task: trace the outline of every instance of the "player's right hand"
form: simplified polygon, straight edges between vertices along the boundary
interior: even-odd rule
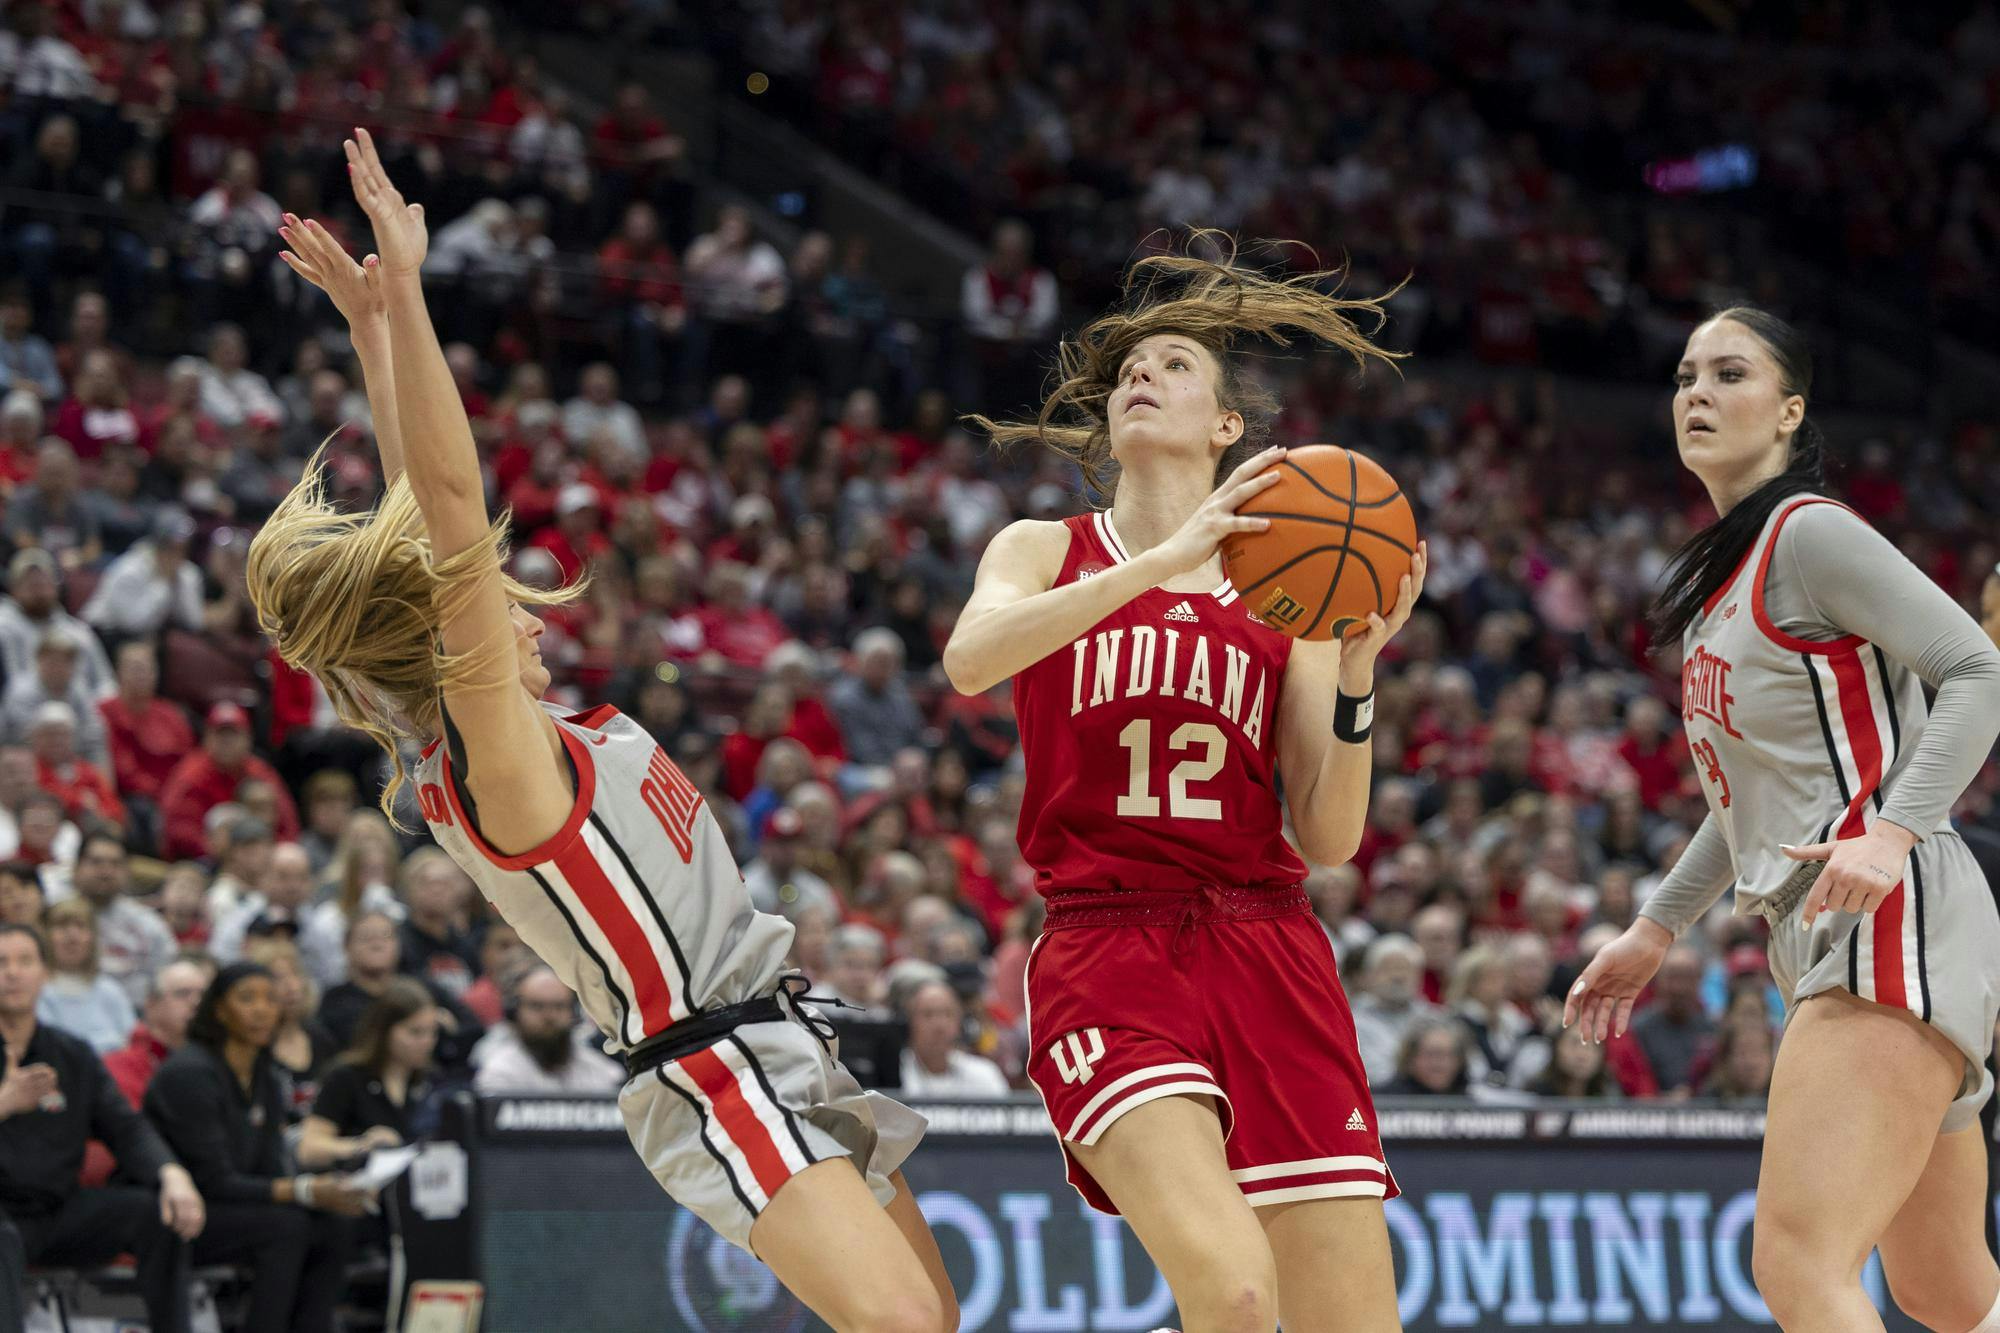
[[[1237,515],[1236,510],[1249,499],[1274,485],[1282,475],[1270,469],[1288,452],[1283,446],[1274,446],[1244,461],[1209,495],[1174,535],[1154,549],[1163,569],[1162,580],[1197,569],[1213,557],[1221,541],[1231,533],[1263,531],[1270,525],[1267,519]]]
[[[358,265],[345,250],[319,223],[287,213],[279,234],[294,250],[280,251],[280,257],[305,280],[325,292],[356,335],[386,324],[386,303],[380,281],[380,260],[373,254]]]
[[[419,270],[427,252],[428,236],[421,204],[407,203],[390,181],[368,130],[357,127],[354,138],[343,141],[355,198],[371,221],[383,270],[391,277],[414,276]]]
[[[1563,1013],[1564,1027],[1578,1022],[1583,1039],[1601,1044],[1611,1035],[1622,1036],[1627,1029],[1636,998],[1657,972],[1673,939],[1669,931],[1643,916],[1613,941],[1600,948],[1566,996]]]

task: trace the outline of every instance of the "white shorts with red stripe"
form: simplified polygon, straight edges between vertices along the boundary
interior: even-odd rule
[[[2000,1008],[2000,915],[1991,889],[1965,842],[1954,832],[1942,829],[1918,844],[1906,864],[1904,877],[1873,914],[1825,913],[1808,929],[1797,906],[1771,928],[1770,953],[1773,975],[1791,1008],[1812,995],[1839,988],[1876,1003],[1906,1009],[1941,1032],[1967,1056],[1959,1097],[1952,1104],[1940,1129],[1947,1133],[1973,1125],[1994,1083],[1986,1065]]]
[[[743,1025],[713,1046],[633,1077],[620,1095],[620,1106],[632,1144],[666,1192],[727,1239],[748,1250],[752,1225],[791,1177],[816,1162],[848,1156],[884,1206],[896,1193],[890,1178],[917,1145],[927,1124],[921,1115],[882,1094],[863,1090],[820,1039],[799,1021]]]

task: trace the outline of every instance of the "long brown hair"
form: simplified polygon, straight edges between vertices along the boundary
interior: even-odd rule
[[[1346,274],[1340,269],[1318,269],[1278,279],[1237,264],[1239,249],[1234,238],[1212,228],[1192,231],[1180,252],[1151,255],[1132,263],[1125,276],[1120,304],[1060,343],[1055,373],[1060,379],[1033,422],[996,422],[980,414],[969,417],[1000,447],[1037,442],[1078,464],[1087,490],[1110,502],[1118,483],[1109,437],[1107,403],[1128,352],[1148,338],[1172,333],[1191,339],[1213,356],[1218,366],[1217,399],[1220,407],[1243,416],[1244,434],[1217,461],[1216,482],[1264,446],[1281,405],[1270,390],[1244,374],[1238,355],[1243,343],[1255,339],[1281,345],[1301,335],[1350,354],[1359,369],[1372,357],[1392,364],[1403,354],[1382,349],[1371,339],[1387,317],[1383,305],[1400,287],[1370,300],[1337,295]],[[1196,251],[1215,251],[1221,258],[1209,259]],[[1304,246],[1297,242],[1273,242],[1278,247]],[[1356,319],[1373,320],[1365,332]]]
[[[385,1070],[388,1062],[390,1033],[393,1028],[423,1010],[437,1006],[432,994],[420,983],[410,977],[398,977],[391,980],[364,1012],[357,1025],[351,1045],[338,1059],[343,1063],[357,1066],[379,1077]]]
[[[522,603],[567,603],[584,593],[584,580],[556,590],[531,590],[504,574],[509,516],[505,513],[490,526],[486,539],[442,561],[435,558],[421,511],[405,475],[391,483],[372,512],[340,512],[325,496],[324,444],[307,464],[305,474],[263,526],[247,552],[246,582],[261,627],[288,664],[310,672],[324,687],[341,721],[375,739],[394,765],[380,805],[398,829],[393,800],[408,776],[397,742],[404,737],[427,740],[440,734],[440,691],[510,677],[516,672],[512,636],[457,655],[442,652],[438,628],[474,593],[483,577],[498,577],[505,597]]]

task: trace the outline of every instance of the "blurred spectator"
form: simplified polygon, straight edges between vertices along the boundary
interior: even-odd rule
[[[301,1167],[311,1170],[352,1164],[377,1147],[393,1147],[416,1140],[417,1112],[430,1094],[440,1017],[429,992],[412,978],[397,978],[363,1015],[351,1045],[327,1070],[310,1115],[305,1119],[297,1156]]]
[[[0,1301],[15,1327],[27,1303],[26,1266],[95,1266],[129,1253],[137,1259],[137,1283],[153,1329],[185,1329],[190,1291],[181,1239],[203,1229],[204,1199],[149,1121],[132,1108],[89,1043],[38,1018],[41,996],[51,965],[40,936],[27,927],[0,924],[0,1047],[4,1047],[5,1078],[0,1080]],[[87,1140],[107,1143],[129,1185],[108,1189],[79,1189]]]
[[[351,1046],[362,1015],[374,1002],[386,993],[390,982],[397,977],[400,957],[399,924],[393,916],[378,910],[363,910],[351,920],[344,935],[345,979],[326,990],[320,1002],[318,1017],[341,1048]]]
[[[680,284],[679,266],[670,247],[659,235],[658,215],[650,204],[637,200],[626,207],[618,233],[597,251],[598,290],[616,320],[624,379],[640,402],[657,402],[665,395],[669,348],[686,322],[686,300]]]
[[[865,767],[886,767],[898,750],[922,743],[925,723],[901,674],[904,652],[902,641],[892,630],[878,628],[864,631],[854,641],[854,673],[837,681],[828,694],[828,706],[840,725],[852,763]]]
[[[1375,938],[1375,931],[1353,912],[1361,884],[1360,873],[1351,862],[1337,866],[1309,865],[1304,888],[1313,905],[1314,914],[1327,934],[1339,967],[1345,969],[1351,960]]]
[[[211,924],[205,900],[209,880],[200,866],[190,862],[181,862],[168,868],[159,892],[159,912],[182,950],[201,951],[204,955]]]
[[[17,860],[0,861],[0,924],[23,925],[41,929],[46,905],[46,895],[33,865]]]
[[[95,912],[87,901],[73,898],[51,904],[44,916],[49,943],[50,969],[46,985],[41,989],[37,1012],[39,1021],[81,1038],[100,1054],[118,1049],[125,1041],[137,1017],[131,1000],[117,980],[100,972]]]
[[[278,795],[279,821],[274,831],[279,840],[290,841],[298,834],[297,813],[280,777],[268,763],[251,752],[250,717],[239,705],[218,702],[208,710],[201,748],[187,754],[168,775],[160,796],[164,851],[169,858],[198,858],[204,854],[203,820],[211,809],[234,798],[245,779],[270,783]]]
[[[771,814],[759,846],[758,855],[744,867],[744,882],[754,905],[760,910],[795,918],[801,908],[816,905],[837,909],[839,901],[829,883],[799,862],[805,823],[796,810],[783,806]]]
[[[598,491],[588,483],[576,482],[563,486],[554,500],[554,524],[536,534],[532,542],[536,548],[547,551],[557,564],[560,583],[565,584],[577,581],[591,561],[612,549],[602,529],[603,503]]]
[[[408,912],[400,927],[400,968],[404,973],[431,981],[453,1000],[460,999],[477,975],[478,959],[476,946],[462,923],[475,891],[468,875],[436,847],[423,847],[411,853],[403,863],[401,873],[402,898]]]
[[[79,847],[71,882],[77,896],[93,910],[97,937],[97,961],[102,973],[122,985],[129,997],[136,1005],[153,989],[155,976],[171,962],[179,947],[160,914],[131,896],[129,855],[125,844],[114,835],[98,832],[85,835]]]
[[[127,390],[113,354],[101,349],[85,353],[71,381],[72,396],[63,401],[52,424],[52,433],[68,443],[78,458],[90,463],[103,459],[107,453],[137,447],[140,433],[138,420],[129,405]]]
[[[1670,948],[1654,981],[1654,999],[1633,1018],[1630,1030],[1651,1071],[1656,1086],[1666,1095],[1686,1097],[1692,1090],[1690,1073],[1703,1044],[1715,1033],[1715,1023],[1703,1007],[1700,992],[1705,965],[1699,953],[1686,944]]]
[[[97,701],[82,681],[79,667],[84,654],[84,642],[68,627],[55,626],[45,631],[36,645],[33,671],[9,678],[0,708],[0,736],[8,744],[26,743],[42,716],[42,708],[54,702],[70,710],[68,719],[76,748],[86,759],[108,768],[109,758],[103,719],[96,706]]]
[[[1682,770],[1680,757],[1685,751],[1685,741],[1678,735],[1668,735],[1666,706],[1650,695],[1633,699],[1626,712],[1625,734],[1618,747],[1618,753],[1638,776],[1640,796],[1647,810],[1658,810],[1663,802],[1680,788]]]
[[[1385,1096],[1465,1096],[1469,1090],[1469,1042],[1462,1026],[1447,1016],[1426,1017],[1412,1023],[1398,1044],[1394,1077],[1375,1086],[1375,1093]]]
[[[204,416],[226,431],[257,423],[283,424],[285,407],[263,375],[248,366],[248,347],[243,330],[235,324],[221,323],[210,329],[207,359],[197,364],[200,374],[200,409]],[[274,219],[270,231],[274,237],[277,223]]]
[[[0,292],[0,392],[23,388],[36,392],[46,406],[52,407],[63,398],[64,384],[58,371],[53,348],[49,342],[32,331],[33,314],[27,295],[16,287]]]
[[[149,849],[159,837],[159,803],[168,778],[183,756],[194,747],[194,732],[181,708],[157,696],[159,679],[158,656],[153,644],[143,639],[133,639],[118,647],[116,671],[117,692],[96,705],[105,729],[113,779],[133,821],[136,838]]]
[[[310,910],[316,929],[327,938],[344,938],[350,922],[367,912],[378,912],[400,921],[405,911],[393,888],[401,853],[393,830],[379,809],[350,810],[331,862],[321,880],[322,899]],[[316,777],[328,779],[345,779],[351,792],[352,778],[338,770],[329,770]]]
[[[49,435],[36,446],[32,481],[16,489],[6,507],[5,529],[8,542],[15,547],[38,547],[53,556],[56,564],[67,570],[94,563],[102,553],[101,534],[96,514],[83,491],[75,452],[65,440]]]
[[[52,628],[66,631],[80,650],[75,668],[77,681],[91,702],[108,697],[116,688],[108,657],[87,624],[61,608],[56,561],[47,550],[32,548],[15,552],[8,565],[9,597],[0,603],[0,665],[8,682],[33,674],[39,643]]]
[[[1701,1089],[1701,1095],[1729,1105],[1760,1107],[1766,1105],[1775,1058],[1776,1034],[1761,1014],[1734,1018],[1719,1033],[1711,1072]]]
[[[1469,1076],[1477,1082],[1504,1084],[1518,1052],[1536,1030],[1529,1017],[1506,1002],[1506,961],[1498,948],[1479,944],[1461,954],[1456,961],[1447,998],[1450,1011],[1464,1026],[1471,1041]]]
[[[1360,982],[1351,1002],[1359,1052],[1371,1084],[1381,1084],[1397,1075],[1398,1054],[1406,1036],[1420,1021],[1442,1016],[1443,1011],[1423,998],[1420,985],[1424,951],[1406,935],[1383,935],[1368,946],[1364,954]]]
[[[210,863],[216,868],[204,895],[205,912],[212,922],[234,912],[262,883],[274,841],[271,825],[249,813],[242,805],[233,801],[214,806],[203,820]]]
[[[828,971],[824,978],[816,978],[816,988],[829,997],[868,1014],[879,1012],[884,992],[883,968],[887,958],[887,943],[881,932],[871,926],[850,923],[835,930],[827,951]]]
[[[116,795],[107,770],[79,756],[77,749],[77,711],[66,703],[50,699],[35,710],[29,728],[28,742],[36,758],[38,786],[60,799],[66,815],[81,828],[97,827],[125,831],[128,814]]]
[[[787,268],[777,249],[755,236],[748,211],[739,205],[725,205],[719,213],[714,230],[696,238],[685,250],[684,267],[690,308],[695,317],[688,324],[689,359],[698,374],[743,374],[756,381],[769,374],[776,349],[769,320],[786,304],[788,285]]]
[[[1618,1083],[1607,1067],[1604,1047],[1587,1040],[1581,1027],[1556,1025],[1542,1035],[1551,1049],[1546,1066],[1527,1086],[1530,1091],[1545,1096],[1578,1099],[1618,1099],[1623,1095]]]
[[[505,1022],[489,1031],[472,1053],[475,1091],[483,1095],[587,1095],[614,1093],[627,1079],[622,1066],[602,1053],[591,1033],[584,1029],[573,992],[547,967],[536,963],[515,980]]]
[[[989,254],[984,264],[968,271],[963,279],[961,299],[963,321],[972,338],[981,379],[977,400],[988,410],[1018,409],[1032,398],[1041,373],[1040,360],[1054,331],[1058,315],[1057,287],[1052,273],[1031,263],[1032,234],[1024,223],[1008,219],[995,229]]]
[[[190,1172],[208,1205],[208,1223],[193,1251],[196,1263],[247,1262],[253,1275],[247,1326],[309,1333],[334,1333],[352,1232],[349,1219],[359,1215],[367,1199],[336,1175],[288,1175],[286,1097],[267,1048],[279,1020],[270,973],[253,963],[236,963],[223,968],[204,994],[189,1027],[187,1043],[161,1065],[146,1096],[144,1109]]]
[[[913,1097],[1005,1097],[1010,1090],[1005,1076],[994,1062],[962,1050],[965,1016],[958,994],[945,982],[929,982],[916,986],[903,1000],[903,1014],[909,1025],[909,1042],[901,1061],[901,1091]]]
[[[620,401],[617,372],[608,364],[596,363],[585,368],[580,377],[578,394],[564,405],[562,415],[562,433],[567,440],[579,446],[606,437],[617,447],[629,453],[644,456],[646,452],[646,439],[643,425],[636,410],[630,404]]]
[[[303,822],[299,842],[307,851],[315,872],[324,882],[333,881],[338,896],[346,867],[334,868],[356,807],[358,789],[353,775],[341,769],[321,769],[311,774],[301,788],[299,805]],[[376,873],[374,881],[387,887],[391,880],[386,865]]]
[[[503,1021],[507,990],[534,959],[533,953],[522,944],[517,930],[503,919],[488,919],[479,941],[479,976],[458,1001],[458,1006],[484,1027],[498,1027]]]
[[[278,228],[283,218],[278,203],[261,189],[257,155],[245,147],[229,151],[219,180],[195,201],[187,214],[192,231],[192,249],[187,268],[199,312],[210,316],[219,311],[250,313],[271,290],[270,271],[279,245]],[[233,424],[248,412],[232,417],[211,413],[226,424]]]
[[[1423,997],[1433,1005],[1445,1002],[1465,939],[1465,913],[1454,904],[1434,903],[1416,913],[1411,923],[1411,936],[1422,952],[1424,961],[1422,987]]]
[[[214,970],[187,959],[169,962],[148,978],[140,1009],[140,1019],[125,1045],[105,1056],[105,1067],[127,1100],[134,1106],[142,1104],[154,1074],[165,1059],[185,1043],[188,1025]]]
[[[253,415],[238,431],[239,445],[216,483],[231,503],[231,517],[240,523],[257,524],[266,520],[300,478],[303,470],[300,461],[286,454],[282,429],[276,418],[261,413]]]
[[[31,477],[35,448],[41,438],[45,415],[37,395],[30,389],[16,388],[0,392],[0,494],[8,493]]]
[[[246,895],[231,913],[216,920],[209,950],[224,964],[244,956],[250,940],[275,936],[290,940],[297,948],[310,979],[322,988],[337,984],[345,975],[344,949],[341,935],[328,929],[311,909],[313,885],[309,861],[303,849],[293,842],[279,841],[269,852],[256,892]]]

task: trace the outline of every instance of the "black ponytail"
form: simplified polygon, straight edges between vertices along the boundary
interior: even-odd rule
[[[1713,523],[1694,535],[1678,550],[1663,575],[1660,590],[1648,615],[1654,644],[1677,643],[1707,601],[1736,571],[1778,504],[1794,494],[1824,490],[1824,437],[1808,415],[1793,432],[1786,468],[1751,492]],[[1755,334],[1776,361],[1783,391],[1810,399],[1813,376],[1813,358],[1802,334],[1789,323],[1758,307],[1737,306],[1718,311],[1710,320],[1727,318]]]

